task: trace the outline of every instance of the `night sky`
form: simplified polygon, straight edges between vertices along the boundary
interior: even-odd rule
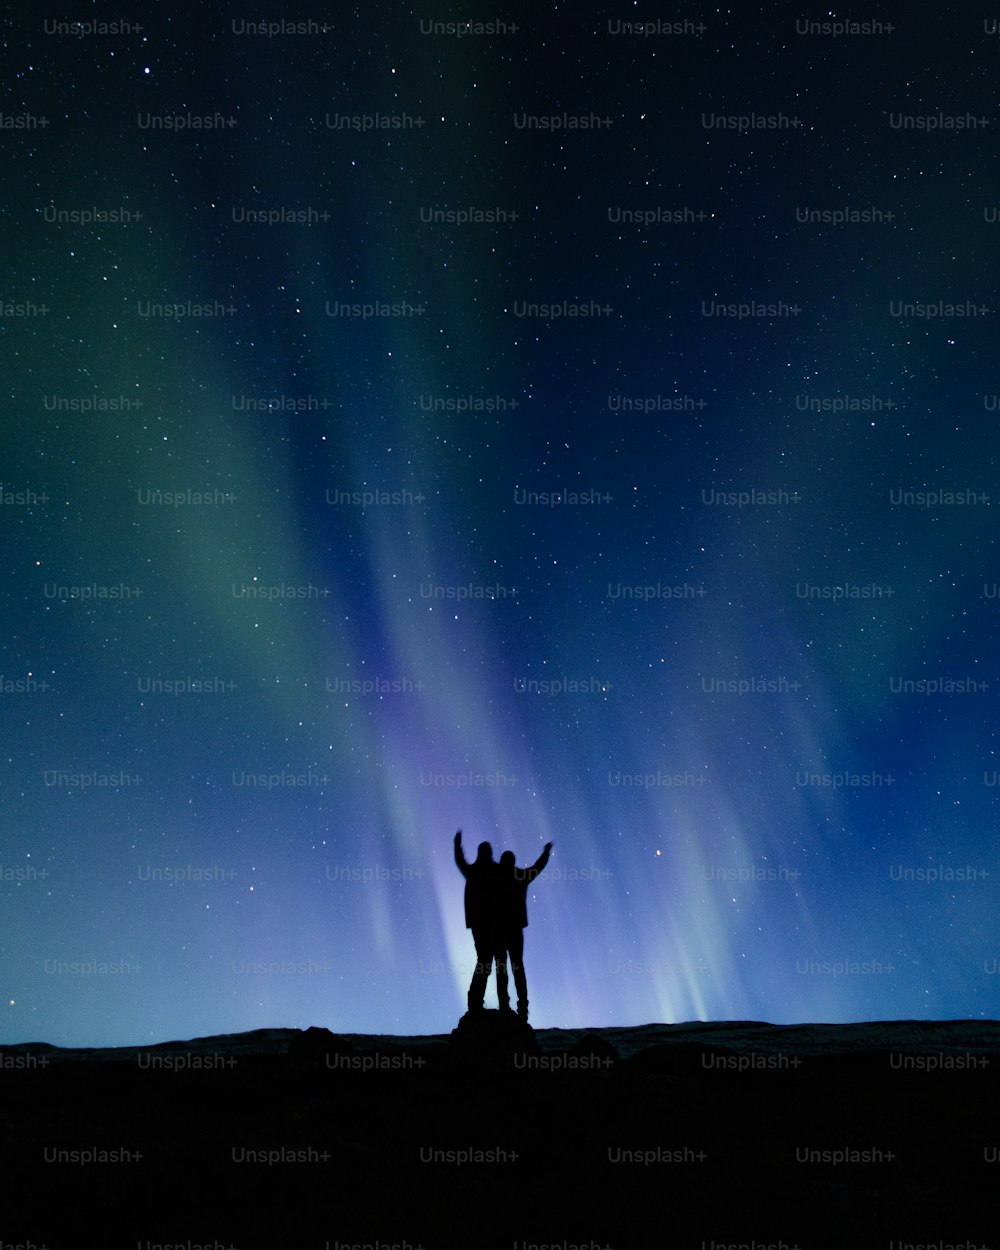
[[[562,5],[436,13],[385,3],[269,14],[156,7],[150,16],[82,4],[58,15],[3,18],[0,98],[1,708],[2,1041],[108,1046],[282,1026],[394,1034],[447,1033],[464,1010],[474,951],[451,847],[455,829],[531,864],[551,839],[553,860],[529,890],[525,961],[534,1026],[579,1028],[691,1020],[841,1021],[1000,1016],[1000,944],[997,940],[998,656],[997,74],[1000,25],[982,17],[866,10],[867,30],[838,31],[856,13]],[[432,26],[473,17],[494,30]],[[96,19],[132,29],[65,28]]]

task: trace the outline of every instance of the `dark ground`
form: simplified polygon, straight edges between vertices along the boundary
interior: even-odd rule
[[[64,1050],[39,1044],[0,1048],[2,1090],[2,1250],[10,1246],[199,1247],[425,1248],[636,1247],[877,1247],[900,1250],[908,1243],[998,1248],[1000,1024],[976,1021],[780,1026],[752,1023],[657,1025],[631,1029],[521,1031],[488,1012],[482,1025],[451,1036],[400,1038],[277,1029],[134,1049]],[[810,1150],[868,1152],[807,1157]]]

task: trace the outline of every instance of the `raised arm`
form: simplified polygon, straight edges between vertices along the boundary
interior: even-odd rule
[[[545,844],[543,851],[538,860],[527,871],[526,875],[529,882],[542,872],[546,866],[554,843],[549,842]]]
[[[455,861],[457,866],[464,876],[467,874],[468,864],[461,844],[462,832],[460,828],[455,834],[454,843],[454,849]]]

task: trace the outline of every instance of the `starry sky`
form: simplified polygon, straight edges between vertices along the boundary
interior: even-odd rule
[[[455,829],[531,864],[551,839],[553,859],[529,890],[525,958],[534,1026],[593,1027],[690,1020],[839,1021],[1000,1016],[996,915],[998,494],[996,22],[876,8],[855,31],[840,12],[644,6],[501,8],[468,18],[383,3],[261,14],[158,5],[151,16],[81,4],[64,16],[2,19],[0,281],[2,711],[1,1040],[113,1046],[278,1026],[394,1034],[447,1033],[464,1010],[473,954],[451,847]]]

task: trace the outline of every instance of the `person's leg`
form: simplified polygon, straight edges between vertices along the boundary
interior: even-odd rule
[[[468,1007],[470,1011],[483,1010],[486,988],[493,960],[493,944],[490,933],[481,929],[473,929],[473,936],[477,957],[477,961],[468,993]]]
[[[510,1009],[509,998],[507,962],[508,953],[505,942],[501,937],[497,942],[495,951],[497,992],[499,1008],[503,1011]]]
[[[526,976],[523,963],[523,931],[519,927],[509,933],[507,940],[507,949],[509,953],[512,973],[518,1000],[517,1013],[526,1022],[528,1014],[528,1000],[526,982]]]

